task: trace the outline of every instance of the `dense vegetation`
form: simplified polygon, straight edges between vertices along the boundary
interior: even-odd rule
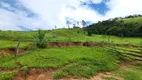
[[[111,35],[121,36],[121,37],[125,36],[129,37],[132,36],[136,36],[134,37],[138,36],[141,37],[142,35],[142,15],[131,15],[124,18],[120,18],[122,17],[106,20],[101,22],[100,20],[98,23],[90,25],[84,29],[88,32],[88,35],[94,34],[98,34]]]

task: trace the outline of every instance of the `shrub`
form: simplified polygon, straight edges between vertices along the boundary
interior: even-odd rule
[[[47,40],[45,36],[46,36],[46,32],[39,29],[38,32],[38,33],[35,37],[35,43],[36,47],[41,48],[46,48],[47,46]]]

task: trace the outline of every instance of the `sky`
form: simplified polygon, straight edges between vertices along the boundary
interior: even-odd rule
[[[130,15],[138,14],[142,14],[142,4],[141,6],[142,0],[0,0],[0,30],[25,30],[25,31],[41,29],[54,29],[56,24],[57,28],[68,28],[68,26],[72,27],[73,24],[75,24],[79,26],[82,27],[81,21],[84,20],[86,21],[86,25],[93,24],[91,23],[96,23],[99,21],[106,20],[111,18],[120,17],[124,17]],[[79,24],[77,24],[75,23],[79,22]]]

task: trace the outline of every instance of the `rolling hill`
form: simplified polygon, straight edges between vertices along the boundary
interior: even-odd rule
[[[136,37],[140,36],[138,37],[142,37],[142,16],[140,15],[134,15],[132,16],[128,16],[124,18],[116,18],[107,20],[100,22],[99,22],[95,24],[90,25],[85,28],[84,28],[88,33],[89,35],[94,34],[99,34],[110,35],[114,35],[123,37],[124,36],[129,37],[131,36]]]

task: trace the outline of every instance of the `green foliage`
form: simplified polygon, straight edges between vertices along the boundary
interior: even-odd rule
[[[28,75],[29,73],[29,67],[27,66],[23,66],[23,68],[22,66],[20,70],[25,71]]]
[[[17,74],[14,72],[7,72],[9,73],[4,73],[0,74],[0,80],[12,80],[12,77]]]
[[[54,73],[54,74],[53,78],[55,79],[59,79],[65,77],[65,76],[63,72],[58,72]]]
[[[36,47],[41,48],[46,48],[47,46],[47,45],[46,32],[39,29],[38,32],[38,33],[35,37],[35,41]]]
[[[88,32],[88,36],[92,36],[92,33],[90,32]]]
[[[142,20],[142,16],[134,16],[136,15],[133,16],[124,18],[120,18],[116,19],[117,18],[107,20],[100,22],[99,22],[95,24],[89,25],[88,27],[84,28],[87,32],[91,34],[91,33],[94,34],[103,34],[114,35],[121,36],[121,35],[129,37],[131,36],[135,36],[135,37],[137,36],[142,37],[142,26],[141,22]]]

